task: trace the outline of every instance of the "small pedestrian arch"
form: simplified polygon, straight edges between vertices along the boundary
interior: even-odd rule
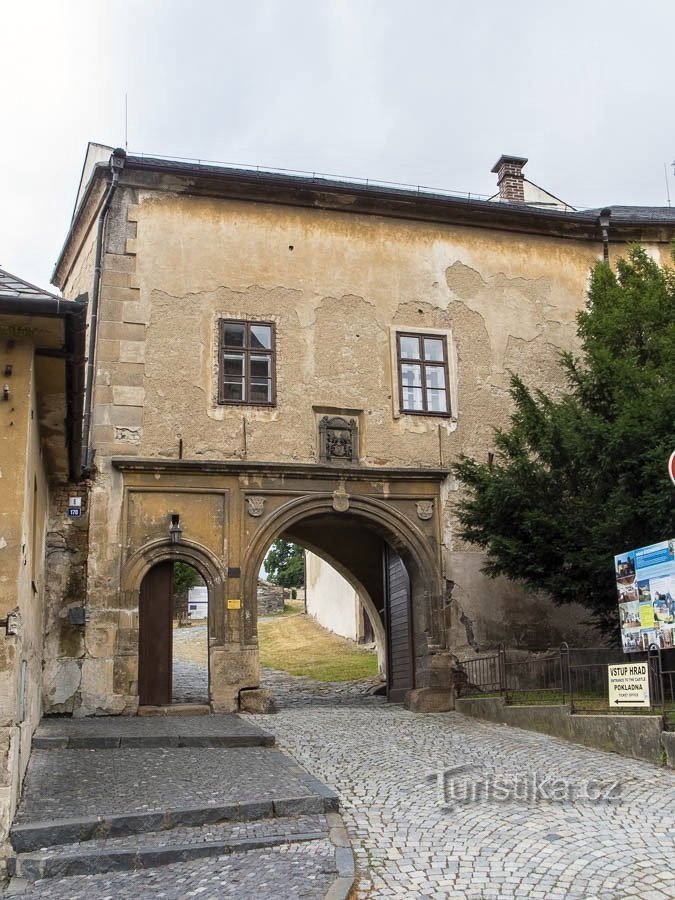
[[[194,567],[204,579],[215,607],[223,604],[225,579],[221,564],[212,552],[200,544],[185,539],[173,544],[168,538],[149,542],[137,549],[123,564],[120,578],[123,606],[130,609],[137,605],[141,583],[146,574],[157,564],[163,562],[183,562]]]
[[[223,604],[223,578],[216,559],[208,550],[193,542],[186,541],[177,545],[165,540],[149,542],[133,554],[122,569],[121,585],[127,608],[138,608],[138,692],[140,705],[163,706],[172,702],[172,659],[173,645],[172,574],[174,563],[183,562],[196,570],[205,582],[210,600],[208,622],[209,643],[220,630],[219,625],[223,616],[218,614]],[[206,680],[202,688],[206,694]],[[211,700],[211,688],[209,684],[209,700]]]

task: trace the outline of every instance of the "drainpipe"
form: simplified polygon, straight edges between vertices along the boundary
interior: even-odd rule
[[[82,477],[89,477],[92,469],[94,452],[90,445],[91,419],[92,410],[95,357],[97,337],[98,310],[101,278],[104,230],[108,212],[126,157],[125,149],[116,148],[110,156],[111,179],[99,214],[97,232],[94,277],[89,328],[89,335],[82,437],[81,456]]]
[[[598,220],[601,229],[603,248],[603,260],[608,263],[609,261],[609,229],[611,213],[611,209],[607,208],[602,209]]]

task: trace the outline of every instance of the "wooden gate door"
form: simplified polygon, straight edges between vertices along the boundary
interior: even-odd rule
[[[139,705],[161,706],[170,704],[172,699],[172,585],[173,561],[158,563],[148,572],[141,583],[139,607]]]
[[[412,689],[414,685],[413,661],[411,631],[411,596],[409,576],[402,560],[388,545],[385,549],[385,581],[388,657],[387,699],[393,702],[402,702],[407,691]]]

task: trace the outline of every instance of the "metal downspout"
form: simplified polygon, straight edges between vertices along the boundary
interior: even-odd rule
[[[119,175],[124,165],[126,153],[123,149],[118,148],[113,151],[110,160],[111,179],[99,215],[97,231],[94,276],[91,307],[84,402],[81,454],[82,477],[89,477],[93,464],[93,451],[90,445],[91,421],[97,338],[98,310],[102,269],[103,239],[108,210],[119,180]]]
[[[604,262],[609,263],[609,229],[610,225],[611,209],[607,208],[602,209],[598,220],[601,230],[603,249],[603,258]]]

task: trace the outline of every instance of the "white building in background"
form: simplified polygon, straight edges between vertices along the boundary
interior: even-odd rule
[[[190,621],[202,620],[207,618],[208,612],[208,589],[205,584],[190,589],[188,595],[188,617]]]
[[[373,631],[357,592],[336,570],[313,553],[306,551],[305,557],[306,577],[306,609],[322,626],[335,633],[359,643],[369,643],[374,641]]]

